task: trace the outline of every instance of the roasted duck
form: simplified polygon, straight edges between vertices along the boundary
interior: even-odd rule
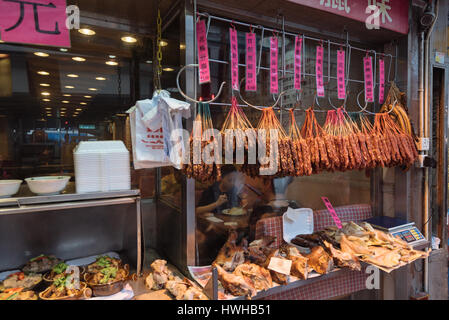
[[[146,280],[146,286],[151,289],[155,290],[159,290],[164,288],[167,282],[174,279],[173,273],[166,267],[167,261],[158,259],[153,262],[150,266],[152,272],[147,276]]]
[[[338,266],[339,267],[343,267],[348,268],[352,270],[361,271],[361,266],[356,256],[350,253],[346,252],[344,252],[333,247],[333,245],[325,241],[325,246],[327,247],[331,254],[333,258],[334,264]]]
[[[318,246],[311,249],[311,253],[306,256],[308,259],[308,263],[310,267],[318,273],[322,274],[326,274],[330,272],[333,268],[333,266],[334,266],[332,257],[320,246]]]
[[[241,246],[237,245],[238,233],[234,231],[232,231],[229,236],[227,241],[224,245],[220,250],[214,262],[212,263],[223,267],[227,271],[232,272],[239,265],[245,262],[245,253],[246,249],[242,244]]]
[[[192,282],[185,278],[183,281],[180,277],[176,277],[172,280],[167,281],[165,288],[174,296],[175,296],[176,300],[208,300],[207,296],[203,293],[201,289],[197,288]]]
[[[279,284],[284,285],[288,284],[288,276],[284,274],[271,270],[270,271],[270,272],[272,280]],[[277,249],[269,254],[264,264],[264,268],[268,268],[269,265],[272,257],[277,257],[281,259],[287,259],[280,254],[279,249]]]
[[[259,291],[262,290],[266,290],[272,287],[272,279],[269,271],[266,269],[255,264],[245,263],[240,265],[234,270],[233,274],[244,277],[248,282],[252,284],[255,289]]]
[[[270,248],[270,245],[274,242],[276,238],[267,236],[261,239],[255,240],[250,243],[245,255],[247,261],[260,265],[264,264],[266,260],[268,255],[276,249]]]
[[[308,278],[308,259],[301,254],[297,248],[291,245],[282,245],[279,250],[281,255],[286,258],[292,260],[291,275],[304,280]]]
[[[245,277],[233,274],[228,272],[218,265],[212,265],[217,268],[218,278],[223,287],[228,292],[232,295],[237,296],[242,296],[253,297],[258,293],[254,287]]]

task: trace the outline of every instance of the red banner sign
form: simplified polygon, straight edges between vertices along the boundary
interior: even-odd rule
[[[197,42],[198,50],[199,75],[199,84],[209,83],[211,81],[209,61],[208,48],[206,32],[206,26],[204,20],[199,20],[196,25]]]
[[[255,33],[251,32],[252,33],[246,33],[246,91],[257,91],[257,85],[256,62],[256,37]]]
[[[231,77],[232,89],[235,90],[239,90],[239,82],[238,75],[239,77],[238,62],[238,48],[237,31],[233,28],[229,28],[230,43],[231,51]]]
[[[403,34],[407,34],[409,29],[408,16],[409,18],[409,0],[289,0],[289,1],[306,6],[332,13],[354,20],[373,25],[377,25],[377,20],[380,28],[391,30]]]
[[[70,33],[66,26],[66,0],[0,0],[0,39],[6,42],[21,43],[65,47],[70,47]]]
[[[271,94],[275,94],[279,93],[278,80],[278,38],[276,37],[270,37],[270,92]]]

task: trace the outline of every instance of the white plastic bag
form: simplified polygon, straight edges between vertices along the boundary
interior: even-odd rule
[[[163,139],[161,131],[161,128],[149,131],[142,120],[144,114],[154,107],[152,100],[148,100],[139,101],[134,107],[127,111],[130,115],[130,120],[133,150],[133,161],[135,169],[152,168],[171,165],[170,161],[165,157],[163,147],[164,149]]]
[[[188,140],[189,135],[182,131],[182,118],[189,118],[191,114],[190,111],[190,104],[186,102],[171,98],[169,92],[165,91],[161,91],[161,92],[153,96],[153,103],[158,105],[156,108],[152,108],[147,111],[142,119],[146,126],[150,130],[158,130],[162,127],[164,146],[164,152],[166,159],[168,159],[175,168],[180,169],[182,162],[182,156],[184,152],[184,142]]]
[[[190,117],[190,105],[189,103],[170,98],[170,94],[166,91],[154,92],[153,98],[137,102],[135,107],[129,109],[133,149],[134,169],[148,168],[152,168],[172,165],[180,170],[181,167],[182,153],[184,149],[184,141],[185,137],[182,133],[182,117],[186,118]],[[171,134],[174,132],[178,134]]]

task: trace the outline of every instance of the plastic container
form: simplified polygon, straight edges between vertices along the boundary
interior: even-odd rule
[[[87,141],[85,142],[80,142],[74,151],[75,182],[77,193],[100,192],[127,190],[131,190],[130,163],[129,152],[122,141]]]

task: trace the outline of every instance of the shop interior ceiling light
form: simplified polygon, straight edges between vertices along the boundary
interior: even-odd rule
[[[50,75],[50,73],[45,71],[38,71],[37,73],[40,75],[46,75],[44,76]]]
[[[87,105],[87,103],[83,102],[79,103],[82,105]]]
[[[78,32],[84,35],[91,36],[95,35],[97,33],[91,29],[87,28],[81,28],[83,29],[79,29]]]
[[[70,85],[66,86],[65,87],[65,88],[69,89],[73,89],[76,87],[72,86],[68,86]]]
[[[67,74],[67,77],[74,78],[78,78],[79,76],[80,75],[72,74]]]
[[[43,99],[43,101],[48,102],[52,101],[49,99]]]
[[[48,57],[49,55],[49,54],[42,52],[34,52],[34,55],[41,57]]]
[[[180,44],[180,49],[183,50],[187,47],[186,46],[185,44]]]
[[[72,95],[70,94],[63,94],[64,97],[70,97]]]
[[[91,98],[93,97],[89,95],[85,95],[84,98]]]
[[[65,48],[63,48],[58,49],[62,52],[66,52],[69,50]]]
[[[61,102],[65,104],[71,103],[69,101],[65,100]]]
[[[48,87],[51,85],[46,83],[41,83],[40,86],[44,87]]]
[[[87,60],[86,59],[82,57],[72,57],[72,60],[79,62],[83,62]]]
[[[163,71],[170,72],[174,71],[174,69],[169,67],[165,67],[167,68],[163,68]]]
[[[130,36],[125,36],[121,38],[122,41],[128,43],[136,43],[137,41],[138,40],[134,37]]]
[[[118,62],[114,61],[107,61],[106,64],[111,66],[115,66],[118,65]]]
[[[99,81],[104,81],[107,79],[104,77],[96,77],[95,79]]]
[[[109,55],[110,60],[111,59],[115,59],[117,57],[114,55]]]
[[[168,45],[168,42],[163,40],[161,40],[159,44],[161,44],[159,45],[163,47]]]
[[[48,92],[42,92],[41,94],[44,96],[50,96],[50,93]]]
[[[96,91],[99,89],[95,88],[90,88],[88,90],[92,91]]]

